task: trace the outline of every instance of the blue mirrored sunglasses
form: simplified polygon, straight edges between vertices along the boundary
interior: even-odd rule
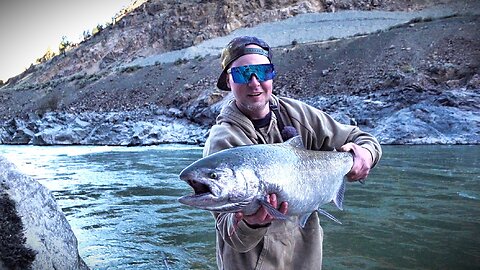
[[[255,75],[259,82],[263,82],[274,78],[276,74],[273,64],[262,64],[258,65],[250,65],[228,68],[227,73],[231,74],[234,82],[241,84],[247,84],[250,80],[253,74]]]

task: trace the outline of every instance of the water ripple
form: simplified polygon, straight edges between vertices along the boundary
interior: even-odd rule
[[[92,269],[165,269],[165,263],[172,269],[216,269],[215,256],[215,225],[211,213],[182,205],[176,201],[178,197],[191,192],[190,187],[178,179],[178,173],[187,165],[201,157],[201,149],[181,146],[135,147],[48,147],[0,146],[0,153],[12,158],[16,165],[28,174],[40,178],[40,182],[51,190],[65,213],[78,239],[80,254]],[[344,212],[330,204],[324,208],[342,221],[343,226],[321,217],[321,223],[325,231],[324,248],[324,269],[476,269],[480,263],[480,207],[479,203],[480,185],[480,146],[384,146],[384,157],[370,175],[365,185],[349,183],[345,195]]]

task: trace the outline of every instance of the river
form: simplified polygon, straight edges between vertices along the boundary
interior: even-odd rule
[[[201,157],[201,147],[180,145],[166,145],[146,147],[68,146],[41,147],[0,145],[0,152],[16,164],[23,172],[34,177],[51,190],[66,215],[78,240],[80,253],[91,269],[216,269],[214,223],[210,213],[178,204],[176,200],[179,196],[192,192],[190,188],[178,179],[178,173],[187,165]],[[365,185],[349,183],[345,195],[344,212],[330,205],[324,208],[342,221],[343,226],[321,217],[325,233],[324,246],[324,269],[477,269],[480,261],[480,146],[384,146],[384,155],[380,163],[371,173]]]

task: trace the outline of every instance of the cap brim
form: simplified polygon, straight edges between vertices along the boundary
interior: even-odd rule
[[[217,82],[217,87],[222,90],[228,91],[232,90],[228,87],[227,82],[227,74],[225,69],[221,74]]]

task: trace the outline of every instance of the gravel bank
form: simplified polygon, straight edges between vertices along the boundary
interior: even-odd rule
[[[149,66],[161,63],[172,63],[180,59],[192,59],[209,55],[218,55],[223,47],[234,37],[245,35],[253,35],[261,37],[273,47],[279,47],[291,45],[293,41],[304,43],[342,38],[371,33],[389,28],[396,25],[406,23],[416,18],[438,18],[450,16],[457,14],[480,14],[480,1],[458,1],[460,2],[441,5],[414,12],[359,11],[343,11],[328,13],[315,13],[303,14],[281,21],[260,24],[254,27],[239,29],[226,36],[208,40],[198,45],[184,49],[137,59],[120,67],[123,68],[137,66]]]

